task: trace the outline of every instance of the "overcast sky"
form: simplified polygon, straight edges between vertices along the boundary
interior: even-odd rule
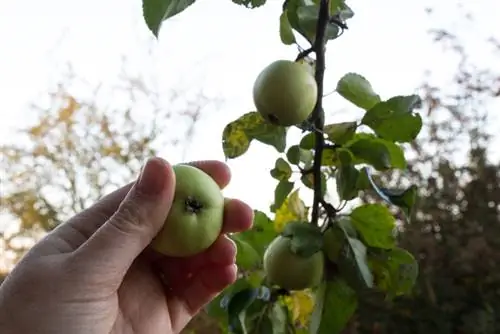
[[[27,106],[44,94],[48,88],[60,79],[62,66],[70,61],[78,75],[93,83],[113,84],[116,79],[121,57],[126,55],[135,70],[155,77],[164,92],[176,88],[176,83],[187,78],[193,85],[193,89],[204,89],[224,100],[224,105],[216,112],[204,116],[186,159],[223,159],[220,138],[224,124],[253,109],[251,90],[255,77],[264,66],[278,58],[295,58],[295,48],[281,45],[278,33],[278,19],[282,1],[268,0],[269,4],[260,9],[251,10],[235,5],[229,0],[200,1],[162,27],[159,41],[154,41],[142,19],[140,0],[98,0],[74,1],[52,0],[0,0],[0,142],[11,141],[14,130],[33,120]],[[456,66],[452,58],[432,43],[427,29],[438,27],[449,27],[459,30],[467,46],[477,61],[498,68],[484,42],[498,27],[496,13],[500,12],[500,3],[492,0],[477,1],[465,7],[480,19],[472,23],[464,20],[455,0],[429,1],[389,0],[369,1],[353,0],[349,3],[356,13],[343,37],[329,45],[327,57],[326,91],[332,90],[339,78],[346,72],[357,72],[364,75],[384,98],[399,94],[412,94],[422,82],[426,70],[432,70],[434,82],[445,86]],[[267,209],[272,197],[275,183],[268,174],[277,154],[271,149],[259,144],[253,144],[246,156],[229,162],[233,169],[233,182],[225,194],[242,198],[258,209]],[[360,115],[359,111],[332,94],[324,100],[327,112],[336,112],[331,121],[353,120]],[[161,154],[169,161],[178,162],[182,157],[165,149]],[[424,10],[431,3],[437,12],[431,17]]]

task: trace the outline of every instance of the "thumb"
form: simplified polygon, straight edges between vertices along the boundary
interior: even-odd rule
[[[168,214],[174,196],[175,184],[175,175],[170,165],[162,159],[152,158],[146,163],[137,181],[132,187],[116,211],[77,251],[86,259],[92,259],[92,262],[103,261],[105,270],[117,271],[124,275],[134,260],[146,247],[161,229]]]

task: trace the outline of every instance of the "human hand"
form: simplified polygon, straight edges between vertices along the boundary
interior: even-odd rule
[[[0,333],[5,334],[17,333],[58,334],[142,333],[151,334],[179,333],[195,314],[227,286],[235,281],[237,270],[235,263],[236,248],[234,244],[224,233],[243,231],[251,227],[253,212],[247,205],[237,200],[227,200],[225,208],[223,232],[218,239],[207,251],[189,258],[169,258],[155,252],[147,246],[161,228],[170,208],[175,188],[175,176],[170,165],[158,157],[149,160],[137,182],[128,185],[108,195],[89,208],[59,226],[33,247],[23,258],[0,287]],[[191,164],[207,172],[222,188],[230,182],[229,168],[221,162],[204,161]]]

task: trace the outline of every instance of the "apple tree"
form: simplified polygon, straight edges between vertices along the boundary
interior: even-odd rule
[[[422,119],[416,111],[422,100],[416,95],[381,97],[365,77],[356,73],[347,73],[338,80],[335,92],[364,112],[363,118],[341,123],[329,123],[323,107],[326,46],[342,35],[354,13],[345,0],[285,0],[278,21],[281,41],[286,45],[299,47],[296,59],[272,61],[256,78],[253,94],[256,109],[227,124],[222,134],[222,145],[226,159],[235,159],[249,150],[251,141],[274,147],[278,155],[270,175],[276,182],[274,201],[270,209],[272,216],[256,209],[253,229],[231,236],[238,247],[237,263],[240,269],[239,279],[216,298],[207,308],[208,313],[219,320],[224,331],[234,333],[341,333],[355,312],[360,300],[368,298],[383,302],[411,292],[418,274],[418,265],[411,253],[397,246],[397,218],[410,220],[417,193],[415,184],[403,189],[386,188],[376,177],[393,170],[405,171],[407,164],[402,144],[414,141],[422,127]],[[143,16],[148,27],[156,37],[162,24],[195,3],[195,0],[143,0]],[[294,318],[286,298],[298,292],[311,296],[310,313],[305,326]],[[346,211],[346,203],[353,204],[364,191],[375,191],[381,201],[358,205]],[[287,143],[287,133],[292,126],[303,130],[300,142]],[[265,6],[266,0],[232,0],[235,4],[253,8]],[[305,203],[298,191],[304,187],[313,190],[313,203]],[[337,195],[338,203],[327,200],[334,191]],[[328,188],[330,179],[337,186],[333,189]]]

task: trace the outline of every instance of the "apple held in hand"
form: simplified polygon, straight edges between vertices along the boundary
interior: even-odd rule
[[[201,170],[192,166],[179,164],[172,167],[176,177],[176,185],[173,203],[168,216],[162,229],[151,243],[152,248],[165,255],[176,257],[187,257],[200,253],[213,244],[220,234],[223,225],[224,207],[224,197],[217,183],[207,174]]]
[[[324,254],[320,251],[315,253],[309,257],[303,257],[293,253],[290,247],[291,239],[287,237],[278,236],[270,243],[264,254],[263,264],[266,275],[269,282],[282,288],[289,290],[303,290],[307,288],[311,288],[319,285],[323,278],[324,266]]]
[[[253,89],[253,100],[258,112],[268,121],[273,124],[284,126],[290,126],[299,124],[306,120],[313,110],[316,104],[318,87],[314,77],[311,72],[310,65],[287,60],[277,60],[263,69],[256,79]]]

